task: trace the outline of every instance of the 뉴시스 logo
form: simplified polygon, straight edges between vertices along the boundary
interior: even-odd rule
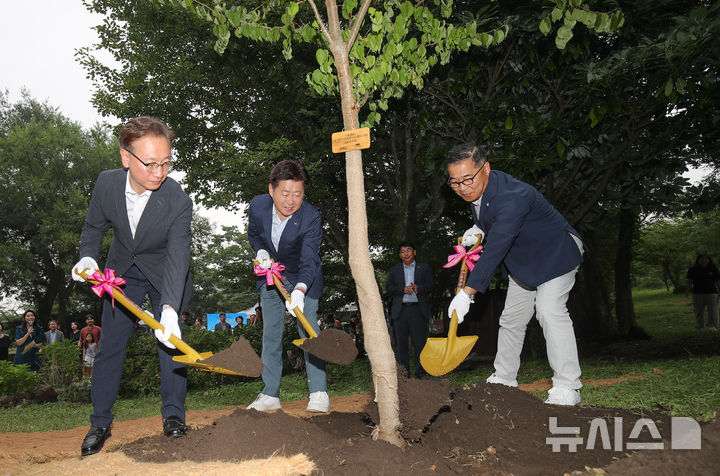
[[[610,434],[610,429],[606,420],[602,418],[595,418],[591,421],[586,440],[580,433],[580,427],[558,427],[557,417],[549,417],[549,430],[552,435],[565,435],[546,437],[546,444],[552,445],[552,452],[558,452],[563,451],[563,446],[567,446],[567,451],[574,452],[585,443],[585,449],[589,450],[598,449],[619,451],[632,450],[660,450],[665,449],[665,443],[654,421],[648,418],[641,418],[636,421],[626,441],[623,438],[623,417],[614,417],[612,425],[612,440]],[[670,428],[670,449],[701,450],[701,429],[699,423],[691,417],[672,417]],[[653,441],[647,442],[633,441],[639,438],[643,428],[647,429]]]

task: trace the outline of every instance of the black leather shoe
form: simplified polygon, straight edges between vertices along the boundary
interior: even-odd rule
[[[81,452],[82,456],[88,456],[99,452],[102,448],[106,439],[111,436],[110,428],[96,427],[93,426],[88,432],[81,446]]]
[[[183,421],[179,417],[171,416],[163,420],[163,428],[165,436],[172,438],[176,438],[180,437],[185,436],[187,431],[187,427]]]

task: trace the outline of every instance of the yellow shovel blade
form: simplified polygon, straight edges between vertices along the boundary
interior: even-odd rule
[[[293,344],[296,346],[301,347],[303,343],[308,339],[306,338],[301,338],[293,340]]]
[[[213,352],[204,352],[199,354],[200,358],[198,359],[189,355],[184,355],[174,356],[173,360],[181,363],[185,365],[197,368],[201,370],[232,375],[242,375],[242,374],[220,367],[201,363],[199,360],[204,360],[212,356]]]
[[[457,337],[457,314],[453,312],[448,332],[448,338],[428,338],[425,346],[420,355],[420,361],[425,371],[434,376],[441,376],[455,369],[469,355],[479,336],[469,336]]]

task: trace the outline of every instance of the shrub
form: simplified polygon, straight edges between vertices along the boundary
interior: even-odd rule
[[[41,376],[36,372],[30,371],[28,365],[15,366],[11,362],[2,360],[0,363],[0,394],[14,395],[20,392],[25,392],[30,394],[34,393],[40,382]]]
[[[73,382],[81,377],[82,365],[79,359],[79,355],[81,351],[75,343],[69,341],[65,342],[57,342],[43,347],[40,357],[41,367],[39,372],[43,384],[48,385],[56,390],[59,394],[66,390]]]

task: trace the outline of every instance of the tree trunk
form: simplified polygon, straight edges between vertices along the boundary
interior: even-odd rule
[[[362,155],[359,150],[346,152],[346,167],[349,220],[349,263],[356,286],[360,313],[365,335],[365,344],[373,374],[373,381],[379,414],[379,422],[372,435],[374,439],[380,439],[398,446],[403,446],[404,442],[398,431],[400,426],[397,374],[395,359],[387,329],[381,297],[375,277],[373,265],[370,258]],[[344,127],[345,131],[356,130],[359,125],[358,113],[360,108],[354,97],[348,55],[350,45],[344,43],[337,15],[337,6],[333,0],[327,0],[328,24],[331,36],[329,46],[333,56],[338,76]]]
[[[595,341],[606,342],[611,340],[617,333],[614,320],[611,313],[611,306],[601,268],[592,250],[596,249],[594,233],[589,231],[583,233],[583,239],[590,251],[586,252],[584,256],[584,261],[577,274],[575,286],[569,295],[568,308],[572,318],[577,336],[584,341]]]
[[[637,323],[632,296],[631,273],[632,243],[637,224],[636,214],[628,207],[622,205],[619,216],[619,223],[618,240],[616,252],[615,267],[615,306],[619,332],[625,335],[636,338],[651,338]]]

